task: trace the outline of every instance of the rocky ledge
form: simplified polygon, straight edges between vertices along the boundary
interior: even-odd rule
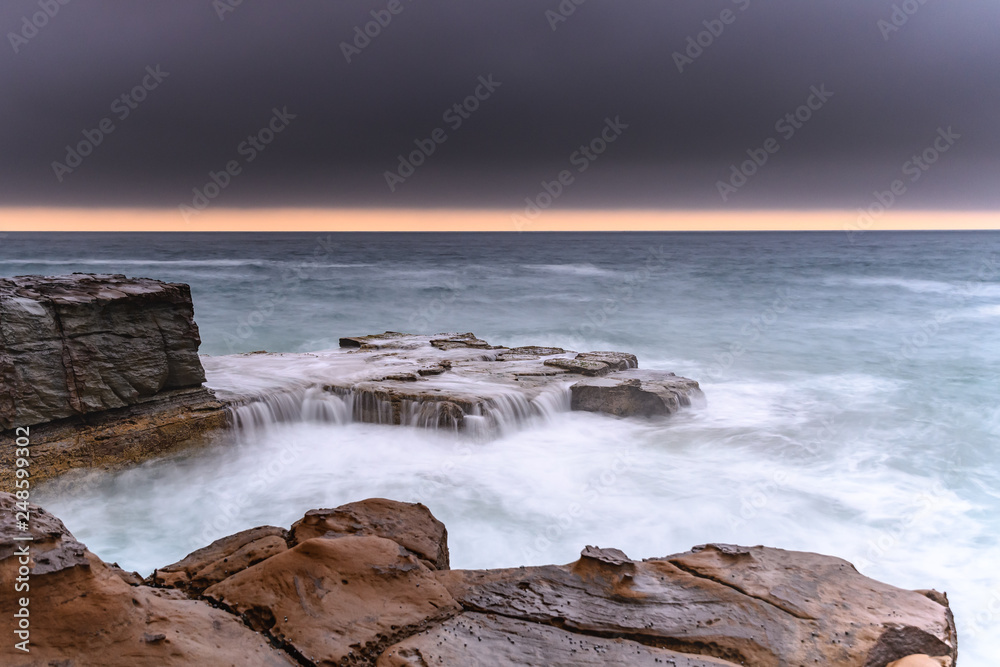
[[[202,384],[206,378],[198,353],[200,341],[189,286],[120,275],[74,274],[68,276],[0,278],[0,435],[12,441],[12,429],[29,428],[33,445],[33,475],[42,480],[72,468],[115,465],[144,460],[228,425],[229,413]],[[13,469],[12,448],[0,449],[0,484],[8,488]]]
[[[538,415],[571,409],[631,417],[663,417],[704,399],[697,382],[663,371],[639,370],[636,356],[620,352],[574,352],[552,347],[508,347],[492,345],[471,333],[416,335],[392,332],[340,339],[340,349],[310,354],[251,353],[219,357],[199,357],[200,338],[188,285],[106,274],[73,274],[68,276],[0,278],[0,436],[13,440],[15,428],[30,428],[33,478],[38,482],[75,468],[124,467],[190,445],[202,445],[235,424],[311,420],[397,424],[468,431],[482,435],[498,432]],[[0,449],[0,485],[6,488],[12,480],[13,449]]]
[[[617,550],[586,547],[577,561],[567,565],[479,571],[450,570],[446,528],[422,505],[375,499],[309,512],[289,529],[258,527],[219,540],[144,579],[103,561],[79,544],[59,520],[38,506],[29,506],[31,542],[17,541],[14,496],[0,493],[0,572],[5,583],[21,576],[31,585],[21,593],[28,601],[30,654],[5,646],[3,665],[59,664],[118,666],[157,665],[374,665],[379,667],[492,666],[670,665],[690,667],[837,665],[843,667],[910,667],[954,665],[957,636],[946,596],[935,591],[906,591],[863,577],[845,560],[763,547],[704,545],[685,553],[637,561]],[[16,594],[0,597],[0,616],[11,620],[26,603]],[[30,574],[19,573],[25,543],[30,552]]]
[[[307,354],[254,354],[204,358],[210,385],[220,400],[235,406],[272,401],[270,418],[281,419],[282,404],[303,405],[306,394],[313,402],[329,396],[342,398],[350,420],[372,423],[401,424],[439,428],[494,428],[540,414],[565,409],[599,412],[625,417],[667,416],[704,399],[697,382],[665,371],[639,370],[636,355],[606,351],[577,353],[559,348],[534,346],[513,348],[490,344],[471,333],[423,335],[388,332],[376,335],[340,338],[341,350]],[[289,394],[298,394],[297,399],[288,401]]]

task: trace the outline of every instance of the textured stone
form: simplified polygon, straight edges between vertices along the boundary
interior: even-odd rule
[[[0,402],[0,428],[8,429],[38,424],[133,405],[166,390],[198,386],[206,379],[197,353],[200,340],[188,286],[145,279],[129,279],[122,275],[73,274],[69,276],[0,278],[0,375],[6,390]]]
[[[623,560],[619,553],[588,549],[580,560],[568,566],[552,566],[486,571],[450,571],[439,575],[454,597],[468,610],[547,624],[581,634],[618,637],[687,653],[760,667],[821,664],[848,667],[882,667],[891,661],[917,652],[954,657],[957,638],[949,609],[915,591],[905,591],[862,577],[849,563],[830,557],[758,547],[750,548],[711,545],[677,556],[640,562]]]
[[[478,613],[465,613],[388,648],[378,659],[376,667],[425,667],[431,665],[462,667],[659,667],[737,667],[734,663],[710,657],[686,654],[662,648],[652,647],[624,639],[606,639],[569,632],[549,625]]]
[[[588,378],[575,383],[571,388],[571,409],[606,413],[622,417],[640,416],[645,417],[672,415],[682,408],[704,400],[698,382],[669,373],[632,369],[609,374],[602,377]]]
[[[252,528],[220,539],[208,546],[197,550],[176,563],[157,569],[148,579],[149,583],[159,586],[180,588],[190,593],[199,594],[208,587],[232,575],[287,549],[287,530],[271,526]]]
[[[197,664],[336,664],[414,667],[661,665],[700,667],[835,665],[839,667],[954,667],[957,637],[946,594],[931,591],[905,591],[864,577],[845,561],[815,554],[717,544],[663,558],[635,561],[618,549],[589,546],[569,565],[473,571],[431,569],[428,556],[447,554],[445,529],[424,506],[373,498],[330,510],[312,510],[289,531],[266,526],[226,537],[155,573],[152,579],[179,591],[126,583],[130,576],[86,551],[51,514],[31,506],[36,565],[32,577],[32,608],[50,610],[38,638],[39,664],[166,665]],[[8,580],[16,565],[12,496],[0,493],[0,573]],[[14,613],[6,595],[0,602],[0,613]],[[201,582],[216,582],[202,592]]]
[[[310,511],[290,528],[289,542],[292,546],[316,537],[336,537],[348,535],[370,535],[391,539],[419,558],[432,569],[445,570],[449,568],[449,552],[447,542],[447,531],[443,523],[437,520],[425,505],[414,503],[405,503],[383,499],[370,499],[347,504],[334,509],[319,509]]]
[[[29,505],[32,565],[29,577],[30,590],[21,593],[29,598],[30,654],[12,648],[17,636],[11,634],[0,653],[4,667],[32,667],[44,665],[90,665],[108,667],[219,665],[278,667],[298,664],[285,653],[270,647],[265,638],[249,629],[238,618],[203,602],[186,598],[183,593],[130,585],[121,578],[119,569],[107,565],[74,539],[58,519],[37,506]],[[12,586],[20,566],[15,550],[27,543],[12,540],[15,536],[26,534],[14,525],[14,496],[0,492],[0,581]],[[20,596],[7,590],[0,598],[0,615],[9,620],[19,610]]]
[[[269,634],[279,645],[291,647],[296,654],[315,664],[370,664],[386,647],[411,634],[459,612],[460,608],[426,566],[420,560],[391,540],[369,535],[311,539],[232,576],[206,590],[205,597],[244,616],[254,629]]]

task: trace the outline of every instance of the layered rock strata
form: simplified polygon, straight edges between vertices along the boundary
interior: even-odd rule
[[[341,350],[300,355],[258,353],[205,359],[210,384],[220,399],[239,406],[286,392],[323,392],[346,398],[352,421],[462,429],[469,427],[492,429],[548,412],[573,409],[623,416],[665,417],[704,399],[697,382],[663,371],[639,370],[636,355],[618,352],[574,352],[552,347],[508,347],[492,345],[471,333],[422,335],[388,332],[377,335],[341,338]]]
[[[75,274],[68,276],[0,279],[0,436],[13,441],[16,427],[31,430],[33,478],[38,482],[73,469],[125,467],[188,445],[202,445],[229,427],[277,421],[353,421],[469,431],[482,437],[507,430],[528,419],[570,409],[630,417],[663,417],[703,400],[698,383],[663,371],[639,370],[636,355],[619,352],[575,352],[544,346],[507,347],[492,345],[471,333],[420,335],[391,332],[375,335],[341,338],[339,350],[305,354],[251,354],[198,358],[200,340],[188,286],[119,275]],[[14,469],[11,448],[0,448],[0,485],[8,489]]]
[[[118,666],[211,664],[230,665],[373,665],[378,667],[483,666],[674,665],[688,667],[786,667],[812,664],[864,667],[955,665],[957,638],[946,596],[935,591],[906,591],[863,577],[845,560],[763,547],[707,545],[673,556],[636,561],[617,550],[587,547],[573,564],[483,571],[449,570],[446,528],[422,505],[375,499],[308,513],[289,530],[266,526],[223,538],[142,580],[100,560],[74,539],[58,519],[33,505],[30,531],[19,531],[13,519],[15,498],[0,493],[0,572],[8,583],[18,574],[18,536],[32,536],[30,571],[31,654],[5,648],[3,665],[60,664]],[[11,619],[21,604],[13,595],[0,598],[0,616]]]
[[[229,424],[227,409],[203,385],[205,373],[198,354],[200,342],[189,286],[120,275],[73,274],[68,276],[0,278],[0,436],[12,441],[17,428],[29,430],[33,447],[32,473],[38,481],[72,468],[122,465],[155,456]],[[0,447],[0,484],[7,488],[13,472],[11,449]]]

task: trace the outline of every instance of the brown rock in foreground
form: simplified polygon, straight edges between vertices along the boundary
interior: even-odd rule
[[[182,589],[192,594],[198,595],[210,586],[232,575],[287,549],[287,531],[278,527],[266,526],[251,529],[219,539],[208,546],[193,552],[179,562],[157,569],[148,579],[150,584]]]
[[[204,596],[243,615],[255,629],[266,632],[281,644],[293,647],[296,653],[313,664],[369,664],[389,645],[462,610],[434,576],[434,572],[394,541],[378,537],[345,536],[336,538],[316,538],[304,541],[291,549],[237,574],[207,589]]]
[[[447,543],[447,531],[444,525],[433,516],[426,506],[383,499],[370,499],[360,502],[350,503],[334,509],[323,509],[311,510],[290,528],[289,544],[294,545],[315,537],[355,535],[371,535],[391,539],[421,560],[432,569],[449,570],[449,555]]]
[[[30,531],[19,531],[14,521],[15,498],[6,493],[0,495],[0,579],[6,589],[0,599],[0,614],[8,625],[20,608],[21,595],[28,601],[29,653],[15,648],[16,635],[10,633],[0,650],[0,663],[7,667],[62,665],[105,667],[218,665],[279,667],[298,664],[285,653],[270,646],[265,638],[249,629],[240,619],[203,601],[186,598],[180,591],[128,585],[116,572],[76,541],[59,520],[38,506],[30,505]],[[11,594],[23,557],[17,553],[26,547],[30,551],[31,572],[25,579],[29,589]],[[33,536],[33,541],[15,541],[15,537]]]
[[[566,631],[545,623],[529,622],[496,615],[468,612],[452,618],[434,628],[417,634],[389,648],[378,658],[377,667],[424,667],[430,665],[448,665],[468,667],[542,666],[551,667],[606,667],[610,665],[642,667],[734,667],[734,663],[705,656],[687,654],[619,638],[608,639]]]
[[[955,665],[957,638],[946,596],[933,591],[906,591],[863,577],[846,561],[825,556],[760,547],[709,545],[669,557],[634,562],[619,550],[589,547],[570,565],[475,571],[439,569],[428,555],[447,553],[444,528],[424,506],[377,499],[310,512],[289,531],[268,526],[226,537],[151,576],[161,588],[125,583],[130,576],[100,561],[73,538],[56,518],[32,505],[34,570],[31,575],[31,616],[46,619],[32,627],[31,656],[3,654],[3,664],[144,665],[376,665],[380,667],[477,666],[506,667],[674,665],[678,667],[796,667],[802,665],[865,667]],[[0,494],[0,568],[5,582],[12,580],[17,567],[13,498]],[[9,619],[16,610],[12,598],[3,596],[0,612]]]

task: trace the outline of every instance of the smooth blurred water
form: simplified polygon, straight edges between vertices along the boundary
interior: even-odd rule
[[[963,664],[988,665],[1000,647],[1000,338],[1000,233],[627,234],[10,235],[0,240],[0,275],[113,272],[191,283],[205,353],[310,351],[335,347],[340,336],[394,330],[421,333],[469,330],[494,343],[556,345],[578,350],[611,349],[635,352],[644,368],[666,369],[701,381],[709,406],[662,421],[622,420],[591,414],[559,414],[485,443],[439,432],[358,424],[280,424],[227,444],[155,462],[116,475],[94,475],[73,491],[51,484],[36,496],[99,556],[145,573],[219,537],[261,523],[288,525],[308,509],[377,496],[424,502],[448,526],[454,567],[494,567],[572,561],[585,544],[619,547],[635,558],[667,555],[707,541],[761,544],[844,556],[870,576],[907,588],[947,590],[958,616]]]

